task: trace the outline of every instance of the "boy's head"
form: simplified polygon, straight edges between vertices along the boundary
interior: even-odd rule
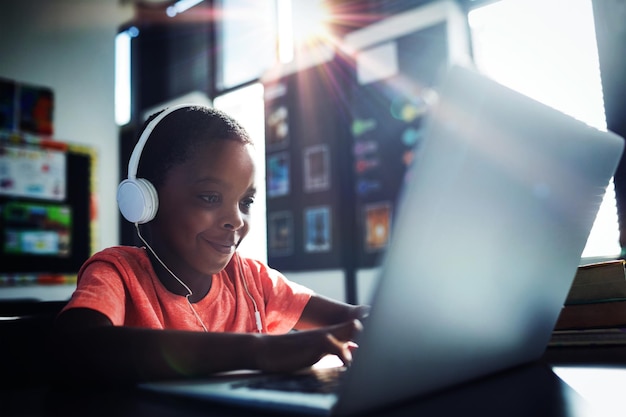
[[[206,144],[218,141],[231,140],[245,144],[251,144],[252,142],[247,132],[236,120],[219,110],[203,106],[190,106],[177,109],[161,120],[151,132],[142,152],[137,171],[137,176],[149,180],[158,191],[171,167],[185,161],[197,148],[201,144]],[[165,109],[150,116],[142,128],[142,133],[149,124]]]
[[[208,275],[220,271],[230,260],[238,245],[249,231],[250,209],[255,197],[255,167],[250,137],[236,121],[221,111],[201,106],[187,106],[168,112],[160,121],[158,114],[149,119],[144,127],[149,134],[137,164],[137,179],[130,178],[132,169],[129,163],[129,180],[124,181],[149,182],[153,187],[156,210],[149,220],[150,227],[151,245],[170,268],[175,269],[178,276]],[[159,120],[156,124],[150,120]]]
[[[233,141],[245,144],[252,144],[248,134],[236,121],[221,111],[202,106],[178,105],[163,110],[153,115],[145,122],[136,146],[131,155],[128,168],[128,179],[122,181],[118,188],[117,200],[121,212],[128,221],[141,224],[151,221],[157,213],[159,202],[157,192],[167,174],[172,167],[183,162],[193,154],[199,145],[221,141]]]

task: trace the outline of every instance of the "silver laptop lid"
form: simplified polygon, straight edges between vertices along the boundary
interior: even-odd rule
[[[372,313],[364,331],[336,411],[340,413],[355,412],[424,393],[541,357],[568,291],[604,193],[622,152],[623,139],[613,134],[599,131],[499,84],[470,69],[454,66],[448,73],[427,126],[424,143],[420,147],[399,207],[391,242],[382,267]]]

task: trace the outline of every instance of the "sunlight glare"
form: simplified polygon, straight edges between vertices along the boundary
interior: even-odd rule
[[[591,0],[502,0],[471,11],[468,16],[476,65],[483,72],[501,83],[601,130],[607,130]],[[587,257],[612,257],[620,254],[618,223],[614,189],[611,181],[582,256]]]
[[[278,55],[280,63],[287,63],[293,61],[294,49],[293,30],[292,7],[291,0],[277,0],[277,15],[278,37]]]
[[[323,0],[300,0],[297,7],[294,11],[294,38],[297,43],[302,43],[313,42],[317,39],[323,39],[329,36],[327,25],[330,14],[328,8]]]

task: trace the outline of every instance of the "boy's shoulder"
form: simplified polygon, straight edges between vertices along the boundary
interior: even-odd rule
[[[113,246],[105,248],[100,251],[95,253],[92,257],[104,257],[108,256],[123,257],[141,257],[145,256],[145,252],[144,248],[137,247],[133,246],[123,246]]]
[[[86,264],[100,261],[117,264],[141,264],[148,259],[144,249],[142,248],[130,246],[110,246],[94,254],[87,260]]]
[[[114,271],[121,276],[127,277],[140,275],[139,272],[144,272],[151,269],[150,261],[143,248],[128,246],[112,246],[95,253],[83,263],[78,273],[78,280],[81,281],[84,274],[88,268],[92,273],[95,271]]]

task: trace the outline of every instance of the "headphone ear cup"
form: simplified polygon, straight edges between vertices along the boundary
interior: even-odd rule
[[[125,219],[132,223],[142,224],[151,221],[155,217],[158,210],[158,195],[154,186],[147,180],[140,177],[135,179],[126,179],[121,182],[118,187],[117,198],[118,206]]]

